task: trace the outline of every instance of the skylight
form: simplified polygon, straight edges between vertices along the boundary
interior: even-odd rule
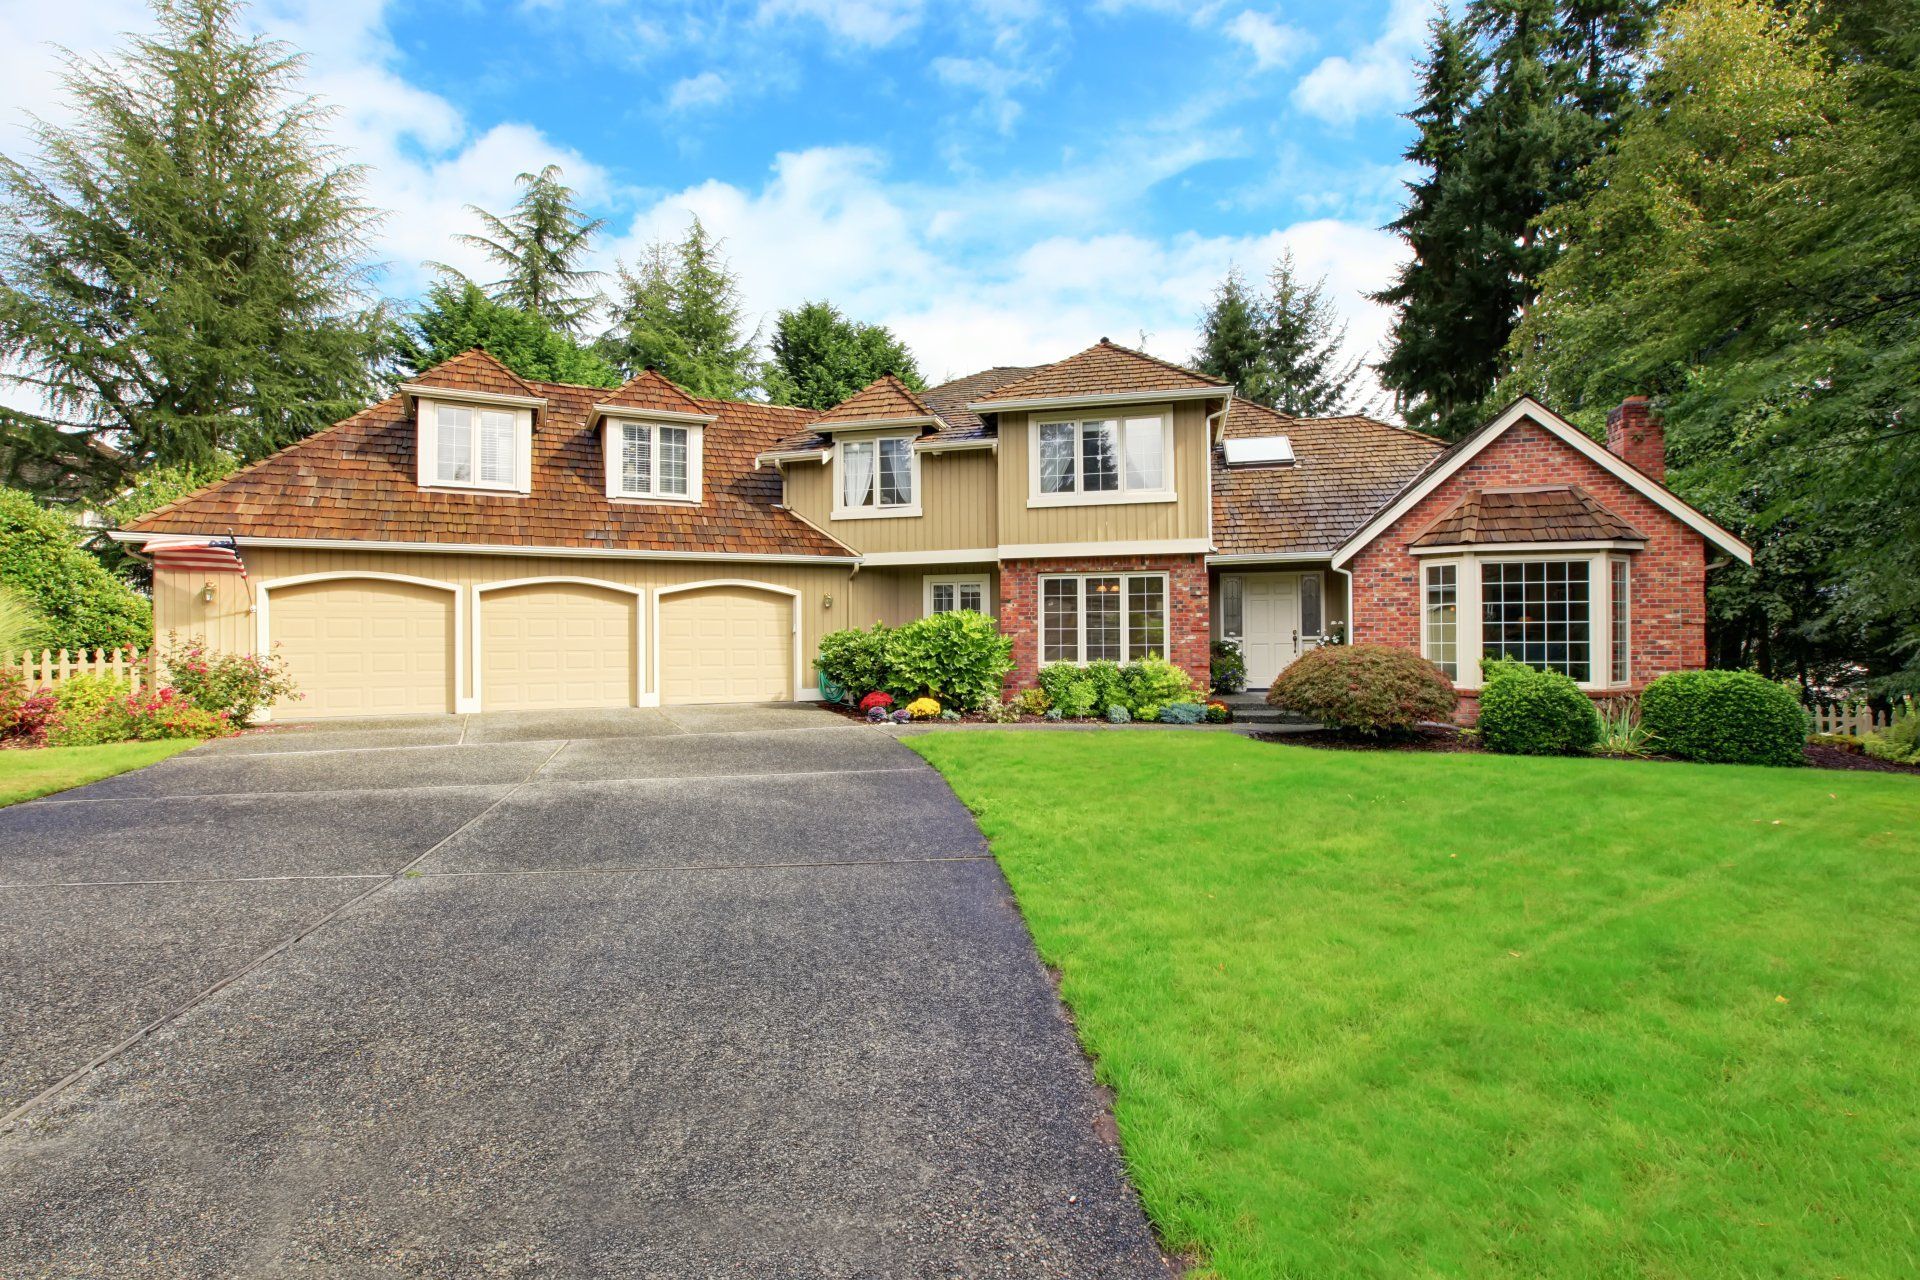
[[[1289,437],[1282,435],[1269,436],[1229,438],[1224,442],[1226,464],[1230,466],[1275,465],[1290,465],[1296,460]]]

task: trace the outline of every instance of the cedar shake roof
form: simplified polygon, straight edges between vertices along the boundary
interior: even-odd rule
[[[1226,384],[1200,373],[1118,345],[1103,337],[1096,345],[1054,364],[1043,366],[974,401],[985,406],[1032,399],[1086,396],[1102,394],[1225,388]]]
[[[586,548],[680,553],[851,556],[851,550],[779,507],[782,480],[776,469],[755,470],[755,456],[805,421],[807,411],[678,395],[695,411],[717,416],[704,430],[704,486],[698,506],[608,500],[600,432],[594,429],[592,405],[605,402],[607,389],[548,383],[519,383],[548,402],[534,439],[531,495],[421,490],[417,485],[416,429],[407,395],[393,397],[131,524],[134,531],[149,533],[236,534],[243,538],[274,538]],[[419,380],[425,385],[477,390],[448,378],[445,364]],[[498,379],[464,355],[456,359],[493,391]]]
[[[601,393],[594,403],[673,413],[700,414],[706,412],[694,398],[650,367],[632,378],[615,390]]]
[[[1577,486],[1530,489],[1489,489],[1472,491],[1410,544],[1414,547],[1466,546],[1513,543],[1625,540],[1646,541],[1645,537]]]
[[[994,433],[967,405],[1039,370],[1045,366],[998,366],[943,383],[922,393],[922,399],[948,426],[935,436],[941,441],[991,438]]]
[[[475,348],[455,356],[413,378],[408,385],[438,388],[453,391],[471,391],[514,396],[538,398],[541,394],[532,384],[518,376],[485,351]]]
[[[813,424],[817,428],[859,426],[862,422],[908,419],[927,419],[937,416],[897,377],[890,374],[882,377],[819,416]]]
[[[1237,397],[1232,402],[1223,434],[1230,438],[1286,435],[1292,443],[1296,460],[1291,464],[1227,467],[1220,447],[1212,449],[1213,531],[1217,552],[1223,556],[1333,551],[1393,497],[1443,449],[1443,441],[1359,415],[1297,419]]]

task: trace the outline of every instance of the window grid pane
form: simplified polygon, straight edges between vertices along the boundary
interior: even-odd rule
[[[1119,490],[1120,478],[1116,424],[1111,421],[1095,421],[1082,424],[1082,492],[1110,492]]]
[[[1076,579],[1046,579],[1042,586],[1042,600],[1043,662],[1078,661],[1078,597],[1080,582]]]
[[[1085,580],[1085,644],[1084,661],[1091,662],[1103,660],[1123,661],[1122,579],[1116,577],[1090,577]]]
[[[1075,488],[1075,427],[1069,423],[1044,424],[1040,429],[1040,460],[1041,492],[1046,493],[1071,493]]]
[[[842,445],[844,505],[848,507],[861,507],[873,504],[875,474],[874,447],[871,442],[855,442]]]
[[[659,461],[658,488],[661,493],[682,496],[688,494],[689,470],[688,432],[685,428],[663,427],[658,429],[658,443]]]
[[[510,484],[514,478],[515,429],[517,424],[517,415],[505,412],[489,410],[480,413],[480,478],[483,483]]]
[[[637,424],[625,424],[622,429],[622,464],[621,485],[623,492],[633,494],[651,492],[651,429]]]
[[[1164,446],[1163,419],[1157,417],[1126,419],[1124,443],[1126,489],[1136,491],[1156,491],[1164,488]]]
[[[1128,578],[1128,608],[1127,612],[1128,644],[1127,660],[1136,661],[1147,656],[1164,657],[1166,646],[1166,604],[1164,580],[1157,576],[1137,576]]]
[[[1457,573],[1455,565],[1427,565],[1425,593],[1425,655],[1451,679],[1458,679],[1457,643],[1458,627]]]
[[[437,435],[437,480],[446,483],[471,483],[473,478],[472,465],[472,414],[469,409],[447,406],[436,406],[434,411]]]
[[[1631,672],[1630,641],[1630,575],[1628,562],[1614,559],[1610,563],[1611,585],[1611,681],[1617,684],[1629,684]]]
[[[962,584],[959,589],[958,607],[962,610],[984,613],[983,589],[978,584]]]
[[[879,505],[910,505],[912,498],[911,482],[910,441],[897,439],[879,440],[879,464],[880,480]]]
[[[932,586],[932,612],[939,613],[953,611],[955,607],[955,588],[953,584],[945,583],[937,583]]]
[[[1565,562],[1494,563],[1483,565],[1483,652],[1490,658],[1510,658],[1541,669],[1558,671],[1581,683],[1591,678],[1589,591],[1588,561]]]

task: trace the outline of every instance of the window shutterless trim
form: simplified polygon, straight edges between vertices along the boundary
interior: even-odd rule
[[[1077,573],[1051,573],[1038,575],[1034,588],[1037,649],[1041,665],[1064,661],[1083,666],[1094,660],[1087,657],[1087,634],[1086,583],[1096,579],[1117,579],[1119,583],[1120,656],[1110,660],[1126,663],[1148,655],[1135,652],[1128,609],[1132,581],[1139,579],[1156,579],[1160,582],[1161,624],[1160,658],[1170,657],[1172,637],[1172,591],[1169,573],[1161,571],[1115,570]],[[1046,583],[1070,580],[1075,583],[1075,658],[1048,658],[1047,651]]]
[[[1170,404],[1146,402],[1131,410],[1121,409],[1109,416],[1090,412],[1078,414],[1032,414],[1027,422],[1028,472],[1028,508],[1116,505],[1138,503],[1171,503],[1177,501],[1174,412]],[[1127,489],[1126,424],[1129,419],[1159,418],[1161,449],[1161,484],[1153,489]],[[1044,492],[1041,447],[1042,430],[1049,426],[1072,426],[1074,488],[1066,491]],[[1116,487],[1109,490],[1085,490],[1085,425],[1110,421],[1114,429]]]
[[[830,520],[909,518],[922,516],[921,495],[922,474],[919,453],[911,447],[915,436],[895,433],[836,442],[831,451],[830,483],[832,487],[832,506],[829,516]],[[877,505],[881,489],[880,444],[883,440],[902,441],[907,444],[908,479],[910,498],[907,504]],[[844,463],[844,451],[848,445],[872,444],[874,451],[874,469],[871,484],[876,504],[853,506],[846,505]]]

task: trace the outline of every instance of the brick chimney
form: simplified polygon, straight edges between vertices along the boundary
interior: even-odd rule
[[[1607,418],[1607,449],[1656,480],[1664,482],[1666,470],[1664,424],[1650,412],[1648,396],[1627,396],[1620,406],[1610,411]]]

